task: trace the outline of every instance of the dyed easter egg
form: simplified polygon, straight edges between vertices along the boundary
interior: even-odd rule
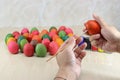
[[[68,36],[71,37],[73,36],[73,33],[69,33]]]
[[[56,30],[58,29],[54,26],[51,26],[49,30],[50,33],[52,29],[56,29]]]
[[[17,54],[19,50],[19,46],[16,42],[12,41],[8,44],[8,48],[9,52],[13,54]]]
[[[61,38],[56,34],[52,36],[52,40],[54,41],[58,38]]]
[[[49,32],[52,32],[56,34],[59,32],[55,29],[53,29]]]
[[[47,53],[47,49],[46,49],[45,45],[44,45],[40,43],[38,44],[37,44],[35,49],[36,55],[36,56],[41,57],[45,57]]]
[[[21,37],[20,35],[17,41],[17,42],[20,47],[20,43],[22,39],[25,39],[25,37],[21,35]]]
[[[15,38],[18,39],[18,38],[20,35],[21,34],[17,31],[15,31],[12,33]]]
[[[42,40],[42,45],[43,43],[46,47],[48,49],[50,42],[51,41],[47,38],[46,38]]]
[[[31,33],[36,30],[38,31],[39,30],[35,27],[33,27],[30,32]]]
[[[64,26],[60,26],[59,30],[57,31],[65,31],[66,27]]]
[[[63,44],[64,41],[60,38],[57,38],[55,42],[57,43],[59,47]]]
[[[13,34],[10,33],[6,35],[5,40],[6,45],[7,44],[7,40],[11,37],[14,37]]]
[[[47,39],[51,40],[50,36],[48,34],[44,34],[42,38],[42,39],[49,38]]]
[[[52,41],[49,45],[49,50],[48,48],[49,52],[50,55],[55,55],[57,51],[59,48],[58,44],[54,41]]]
[[[63,36],[62,39],[64,41],[68,39],[70,37],[66,35],[67,36]]]
[[[84,24],[86,28],[88,36],[89,35],[99,34],[101,32],[101,28],[99,24],[96,20],[90,20],[88,21]]]
[[[25,33],[29,33],[29,30],[27,28],[23,28],[21,31],[21,35],[23,35]]]
[[[38,41],[37,40],[33,40],[29,43],[32,44],[34,47],[35,48],[38,43]]]
[[[52,38],[54,35],[58,35],[54,32],[49,32],[49,36]]]
[[[35,35],[39,35],[39,31],[38,30],[34,30],[34,32],[33,30],[31,34]]]
[[[29,44],[31,43],[26,43],[24,46],[23,51],[25,56],[30,57],[34,55],[34,49],[33,45]]]
[[[60,31],[58,34],[60,38],[64,37],[66,35],[65,31]]]
[[[23,51],[24,45],[28,43],[29,42],[25,39],[22,39],[20,42],[20,49],[22,53]]]
[[[73,35],[73,32],[71,28],[66,28],[65,30],[66,34],[72,33]]]
[[[39,44],[40,42],[41,44],[41,39],[39,35],[34,35],[36,36],[33,36],[32,40],[37,40]]]
[[[16,42],[16,39],[12,37],[10,37],[7,41],[7,45],[12,41]]]

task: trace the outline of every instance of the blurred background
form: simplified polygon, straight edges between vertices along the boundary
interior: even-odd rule
[[[47,26],[53,26],[51,25],[58,26],[62,25],[71,26],[83,26],[84,22],[88,20],[89,19],[93,19],[92,16],[93,13],[95,13],[105,19],[105,21],[111,25],[113,25],[117,27],[120,31],[120,0],[0,0],[0,27],[21,27],[38,26],[42,26],[40,27]]]

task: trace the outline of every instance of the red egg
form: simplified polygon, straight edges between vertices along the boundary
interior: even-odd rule
[[[25,44],[24,47],[23,51],[25,55],[25,56],[30,57],[34,55],[34,49],[33,45],[32,45],[29,43]]]
[[[54,32],[49,32],[49,35],[51,39],[54,35],[58,35]]]
[[[49,50],[48,48],[49,52],[50,55],[55,55],[57,51],[59,48],[58,44],[56,42],[52,41],[49,45]]]
[[[31,32],[33,33],[31,34],[35,35],[39,35],[39,31],[37,30],[35,30]]]
[[[11,41],[8,45],[8,49],[10,53],[11,52],[13,54],[17,54],[19,50],[19,46],[15,41]]]
[[[29,30],[27,28],[23,28],[21,31],[22,36],[24,33],[29,33]]]
[[[66,34],[72,33],[73,35],[73,32],[71,28],[66,28],[65,30]]]
[[[15,39],[19,39],[18,38],[20,35],[21,34],[17,31],[15,31],[12,33]]]
[[[51,41],[47,38],[46,38],[42,40],[42,45],[43,43],[46,47],[48,49],[50,42]]]
[[[59,30],[57,31],[61,31],[61,30],[65,31],[66,27],[64,26],[60,26]]]

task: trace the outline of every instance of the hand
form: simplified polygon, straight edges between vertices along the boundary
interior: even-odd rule
[[[57,61],[59,68],[59,70],[57,76],[62,76],[67,78],[67,80],[75,80],[75,78],[78,78],[80,74],[81,69],[80,65],[81,67],[81,61],[85,55],[86,53],[87,52],[83,51],[85,48],[87,44],[85,43],[84,43],[80,46],[74,50],[73,50],[75,46],[77,46],[79,43],[80,42],[82,41],[82,38],[78,38],[76,35],[76,39],[77,38],[79,39],[75,40],[75,37],[73,37],[70,38],[66,41],[65,42],[60,48],[59,50],[63,49],[62,48],[66,47],[62,52],[58,53],[57,57]],[[68,76],[70,77],[67,77]]]
[[[90,38],[91,44],[102,49],[106,51],[116,52],[120,52],[119,48],[120,50],[120,33],[115,27],[111,26],[110,26],[101,18],[99,16],[93,15],[94,19],[100,24],[101,28],[101,34],[98,34],[90,36]]]

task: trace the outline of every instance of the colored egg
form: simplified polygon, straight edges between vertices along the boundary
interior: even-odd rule
[[[35,30],[31,32],[33,33],[31,34],[35,35],[39,35],[39,31],[37,30]]]
[[[42,39],[49,38],[47,39],[51,40],[50,36],[48,34],[44,34],[42,38]]]
[[[66,34],[72,33],[73,35],[73,32],[71,28],[66,28],[65,30]]]
[[[38,44],[37,44],[35,49],[36,55],[36,56],[41,57],[45,57],[47,53],[47,49],[46,49],[45,45],[44,45],[40,43]]]
[[[60,38],[57,38],[55,42],[57,43],[59,47],[63,44],[64,41]]]
[[[20,42],[20,49],[22,53],[23,51],[24,45],[28,43],[29,42],[25,39],[22,39]]]
[[[69,33],[68,36],[71,37],[73,36],[73,33]]]
[[[35,27],[33,27],[30,32],[31,33],[36,30],[38,31],[39,30]]]
[[[58,38],[61,38],[56,34],[52,36],[52,40],[54,41]]]
[[[55,29],[51,29],[53,30],[49,31],[57,34],[59,32]]]
[[[100,34],[101,30],[101,28],[99,24],[96,20],[89,20],[83,25],[85,25],[87,32],[88,35]]]
[[[49,54],[51,55],[55,55],[57,51],[59,48],[58,44],[54,41],[52,41],[49,45]]]
[[[60,38],[65,37],[63,36],[67,36],[66,35],[65,31],[60,31],[58,34]]]
[[[45,29],[43,29],[39,35],[42,39],[43,35],[48,34],[48,31]]]
[[[50,33],[52,29],[56,29],[56,30],[58,29],[54,26],[51,26],[49,30]]]
[[[12,33],[14,37],[19,36],[21,34],[17,31],[15,31]]]
[[[70,37],[66,35],[67,36],[63,36],[62,39],[64,41],[68,39]]]
[[[7,42],[7,45],[12,41],[16,42],[16,39],[12,37],[10,37]]]
[[[5,40],[6,45],[7,44],[7,40],[11,37],[14,37],[13,34],[10,33],[6,35]]]
[[[33,36],[32,40],[37,40],[39,44],[40,42],[41,44],[41,39],[39,35],[34,35],[36,36]]]
[[[31,43],[26,43],[28,44],[25,44],[23,49],[24,55],[28,57],[32,57],[34,54],[34,49],[33,45],[29,44]]]
[[[33,34],[29,34],[28,39],[27,39],[30,43],[34,35]]]
[[[58,35],[54,32],[49,32],[49,35],[51,39],[54,35]]]
[[[42,45],[43,43],[46,47],[48,49],[50,42],[51,41],[47,38],[46,38],[42,40]]]
[[[25,39],[25,37],[21,35],[21,37],[20,35],[17,41],[17,42],[20,47],[20,43],[22,39]]]
[[[17,54],[19,50],[19,45],[15,42],[13,41],[8,44],[8,48],[9,52],[13,54]]]
[[[64,26],[60,26],[59,30],[57,31],[65,31],[66,27]]]
[[[29,33],[24,33],[23,35],[28,41],[29,35]]]
[[[21,35],[23,35],[25,33],[29,33],[29,30],[27,28],[23,28],[21,31]]]
[[[32,44],[34,47],[35,48],[38,43],[38,41],[37,40],[33,40],[29,43]]]
[[[98,47],[98,52],[104,53],[103,52],[105,51],[103,50],[99,48]]]

